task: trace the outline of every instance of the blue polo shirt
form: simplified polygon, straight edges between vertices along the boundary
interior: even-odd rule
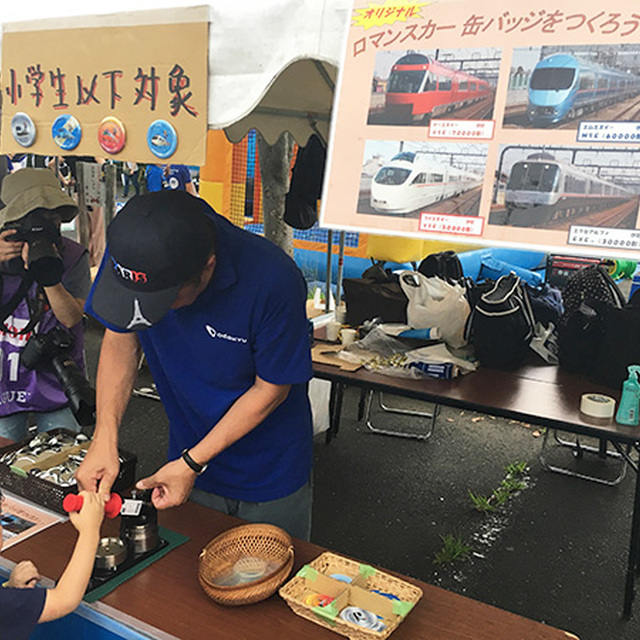
[[[46,595],[46,590],[41,588],[26,589],[10,588],[1,588],[0,593],[0,639],[15,640],[28,640],[37,624],[44,607]]]
[[[309,478],[312,461],[312,424],[306,384],[312,375],[306,305],[306,284],[298,267],[281,249],[266,239],[238,228],[216,213],[203,200],[203,209],[212,217],[217,235],[216,266],[208,288],[190,306],[170,311],[158,324],[137,333],[170,422],[169,459],[177,458],[183,449],[192,447],[210,431],[239,397],[251,387],[257,376],[273,384],[292,385],[287,399],[258,426],[211,461],[206,472],[197,479],[197,488],[233,499],[260,502],[282,498],[299,489]],[[91,313],[91,294],[87,303],[87,311]]]
[[[187,166],[183,165],[169,165],[164,176],[164,180],[163,189],[168,190],[186,190],[187,186],[191,181],[191,174]]]
[[[148,164],[145,170],[145,175],[147,190],[149,192],[161,191],[163,187],[163,168],[156,165]]]

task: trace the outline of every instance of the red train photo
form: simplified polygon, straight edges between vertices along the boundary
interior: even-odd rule
[[[374,74],[371,105],[367,124],[386,124],[395,125],[428,124],[431,118],[488,119],[492,116],[495,90],[494,74],[500,59],[497,54],[471,57],[447,55],[444,59],[435,57],[439,52],[407,52],[392,63],[387,78],[381,79]]]

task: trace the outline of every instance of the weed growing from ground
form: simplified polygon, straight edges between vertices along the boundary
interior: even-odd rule
[[[442,564],[452,562],[456,560],[465,560],[469,557],[472,547],[463,540],[459,535],[454,533],[440,536],[443,542],[443,547],[435,553],[434,564]]]
[[[493,491],[490,496],[476,495],[470,489],[468,492],[469,497],[475,509],[482,513],[490,513],[506,503],[513,494],[525,488],[526,484],[524,477],[528,469],[527,462],[515,462],[509,464],[505,469],[505,476],[498,488]]]

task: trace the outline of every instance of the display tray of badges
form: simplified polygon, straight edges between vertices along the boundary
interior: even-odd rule
[[[84,458],[91,441],[86,435],[60,428],[36,434],[0,449],[0,485],[6,490],[59,513],[66,514],[62,504],[65,496],[70,493],[78,493],[78,487],[75,477],[75,472]],[[119,450],[120,470],[112,490],[120,493],[134,484],[137,455]]]
[[[280,588],[279,594],[296,614],[353,640],[378,640],[387,638],[402,622],[422,597],[423,591],[415,585],[371,566],[330,552],[324,552],[309,564],[303,566],[293,578]]]

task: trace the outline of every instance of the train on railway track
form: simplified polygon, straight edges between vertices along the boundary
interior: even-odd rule
[[[427,152],[410,152],[404,151],[397,154],[380,168],[374,176],[371,183],[370,204],[375,211],[391,214],[399,214],[408,213],[461,194],[482,184],[482,177],[475,173],[440,162]]]
[[[385,100],[385,114],[395,122],[409,123],[426,121],[433,116],[441,116],[476,102],[492,94],[494,89],[488,81],[460,70],[456,70],[424,54],[410,53],[399,58],[392,68],[387,85]]]
[[[508,213],[509,225],[533,227],[549,225],[567,219],[612,208],[638,196],[635,192],[625,187],[586,171],[571,164],[556,160],[551,154],[537,153],[530,156],[525,160],[514,163],[508,177],[505,193],[505,203]]]
[[[573,55],[558,53],[546,57],[537,63],[529,79],[527,115],[530,123],[535,126],[545,126],[557,124],[567,120],[580,117],[587,113],[621,101],[640,93],[640,80],[638,76],[583,60]]]

